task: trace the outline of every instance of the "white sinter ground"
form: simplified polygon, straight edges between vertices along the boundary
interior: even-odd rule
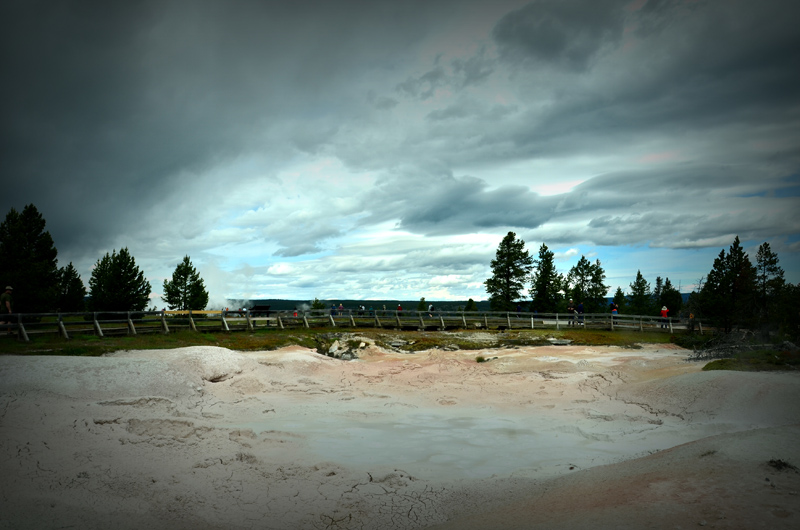
[[[800,374],[790,373],[701,372],[701,364],[686,362],[687,352],[670,345],[648,345],[640,349],[557,346],[478,351],[429,351],[412,354],[390,353],[369,344],[355,361],[339,361],[302,348],[240,353],[213,347],[118,352],[101,358],[0,356],[0,500],[0,528],[389,528],[668,528],[707,525],[722,528],[795,528],[800,522],[800,473],[768,465],[770,459],[800,465]],[[476,364],[477,354],[496,359]]]

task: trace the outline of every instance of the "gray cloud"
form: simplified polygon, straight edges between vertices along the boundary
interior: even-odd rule
[[[532,62],[532,67],[542,64],[573,70],[585,70],[596,54],[609,45],[616,45],[622,38],[624,13],[622,8],[628,2],[621,0],[600,0],[593,2],[538,0],[509,13],[498,22],[493,31],[493,36],[500,48],[501,55],[515,62]]]
[[[46,217],[62,259],[80,262],[83,275],[104,252],[126,245],[161,278],[187,253],[214,275],[215,285],[245,294],[325,288],[327,277],[351,291],[382,293],[447,285],[450,293],[477,295],[497,238],[511,230],[562,253],[609,248],[709,249],[737,234],[752,241],[769,240],[797,263],[800,108],[800,36],[794,27],[800,7],[781,1],[682,2],[649,0],[639,7],[628,1],[451,1],[439,2],[201,2],[144,1],[135,3],[19,2],[4,6],[5,31],[0,32],[0,94],[0,210],[34,203]]]

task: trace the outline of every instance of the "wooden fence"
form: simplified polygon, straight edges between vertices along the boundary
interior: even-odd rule
[[[672,333],[676,329],[696,329],[703,333],[701,322],[689,322],[680,319],[638,315],[612,315],[605,313],[570,314],[559,313],[495,312],[362,310],[324,310],[299,311],[253,311],[248,310],[107,312],[97,313],[51,313],[3,315],[11,322],[0,326],[3,332],[15,332],[19,340],[28,341],[31,335],[56,333],[65,339],[78,335],[135,335],[141,333],[169,333],[176,330],[187,329],[198,332],[225,331],[251,331],[268,328],[284,329],[293,327],[314,328],[379,328],[409,330],[502,329],[564,329],[570,326],[611,330],[659,331]]]

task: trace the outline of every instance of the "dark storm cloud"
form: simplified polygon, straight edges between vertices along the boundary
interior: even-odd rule
[[[0,174],[15,185],[2,198],[3,210],[32,201],[44,212],[59,243],[66,247],[83,240],[96,241],[109,238],[148,214],[150,205],[165,199],[171,179],[180,171],[199,172],[259,147],[279,151],[287,143],[311,152],[337,131],[328,123],[357,103],[363,94],[351,93],[343,101],[340,87],[353,81],[351,74],[364,63],[391,67],[393,50],[405,48],[430,29],[426,15],[436,10],[423,4],[302,2],[294,4],[271,2],[16,2],[4,4],[3,30],[0,34],[3,82],[0,88],[2,156]],[[302,119],[304,132],[288,139],[281,127]],[[372,40],[380,46],[363,46]]]
[[[224,270],[262,271],[283,279],[300,270],[293,286],[323,285],[328,270],[345,283],[351,270],[376,270],[383,276],[363,281],[378,290],[390,276],[399,284],[408,270],[482,275],[496,238],[513,229],[528,240],[567,245],[646,245],[675,248],[713,247],[737,233],[753,238],[780,237],[793,241],[798,233],[796,179],[800,166],[800,33],[795,29],[800,4],[776,1],[517,1],[177,2],[155,0],[131,2],[6,2],[0,24],[0,173],[4,182],[0,211],[34,202],[46,218],[61,257],[85,254],[90,265],[112,246],[135,244],[152,263],[174,263],[188,252],[219,260],[219,286]],[[461,248],[447,243],[466,239],[471,243]]]
[[[457,59],[452,62],[453,71],[455,76],[460,79],[460,83],[462,87],[478,84],[487,79],[495,70],[494,61],[485,57],[485,49],[482,49],[478,55],[465,59]]]
[[[624,14],[622,10],[627,0],[598,0],[590,2],[555,0],[538,0],[507,14],[495,26],[493,36],[500,48],[501,55],[513,61],[527,62],[532,61],[533,65],[542,64],[573,70],[584,70],[595,55],[606,45],[616,45],[622,38]]]
[[[517,226],[532,228],[540,225],[547,220],[552,209],[552,200],[538,195],[525,186],[503,186],[493,189],[485,181],[472,177],[455,177],[449,174],[409,170],[403,174],[395,173],[381,180],[366,197],[365,204],[370,205],[371,215],[362,221],[366,223],[397,219],[399,227],[407,231],[429,235],[462,234],[502,227]]]
[[[416,77],[410,77],[396,86],[398,90],[410,96],[424,100],[430,98],[436,89],[446,84],[448,80],[444,67],[437,65],[432,69]]]
[[[496,60],[486,57],[486,50],[482,48],[476,55],[466,58],[455,59],[446,67],[440,63],[438,56],[431,69],[417,76],[410,76],[396,86],[396,90],[406,96],[419,99],[424,101],[432,97],[437,89],[444,87],[458,90],[475,85],[479,85],[493,74]]]
[[[797,134],[797,95],[800,91],[800,70],[790,65],[800,64],[800,35],[793,21],[800,15],[800,4],[777,2],[735,2],[647,2],[641,10],[630,12],[620,3],[535,2],[506,17],[495,27],[494,36],[505,58],[518,65],[520,56],[530,59],[514,74],[528,76],[543,87],[554,82],[537,67],[555,64],[583,64],[591,69],[574,73],[574,78],[560,79],[546,97],[554,96],[545,109],[530,108],[524,119],[509,127],[508,135],[526,155],[572,153],[584,146],[593,150],[647,131],[680,135],[686,132],[723,127],[742,138],[752,137],[753,131],[745,128],[763,123],[787,128],[786,133]],[[575,35],[574,45],[584,51],[572,62],[567,45],[549,47],[538,26],[560,28],[558,35]],[[629,30],[623,37],[622,20]],[[604,49],[603,43],[614,43]]]
[[[557,222],[569,222],[576,219],[588,219],[588,224],[578,223],[568,230],[555,230],[548,232],[549,242],[567,244],[588,241],[598,245],[612,246],[648,243],[652,246],[678,248],[694,248],[707,246],[709,241],[732,239],[737,234],[743,239],[765,240],[777,236],[789,236],[800,232],[800,220],[792,214],[798,204],[793,198],[771,201],[769,207],[758,198],[751,195],[754,190],[762,189],[765,182],[736,167],[700,167],[692,169],[633,171],[601,175],[578,186],[570,192],[560,196],[551,218]],[[791,179],[771,179],[772,187],[779,189],[791,186]]]
[[[460,101],[445,108],[431,112],[427,115],[427,119],[434,122],[441,121],[467,119],[473,119],[485,122],[495,122],[517,111],[517,106],[507,106],[496,104],[488,107],[483,101],[472,99]]]

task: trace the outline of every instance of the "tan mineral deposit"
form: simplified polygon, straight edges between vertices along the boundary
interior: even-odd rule
[[[672,345],[644,345],[640,348],[554,346],[468,351],[432,350],[409,354],[383,350],[365,339],[356,359],[345,361],[297,347],[258,352],[236,352],[211,346],[152,351],[123,351],[101,357],[0,356],[0,529],[413,529],[736,528],[800,528],[800,390],[800,373],[702,372],[702,363],[687,361],[688,352]]]

